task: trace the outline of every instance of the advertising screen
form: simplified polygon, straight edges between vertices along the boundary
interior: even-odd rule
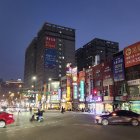
[[[45,38],[45,48],[55,48],[56,46],[56,39],[54,37],[48,36]]]
[[[125,48],[124,51],[125,66],[125,67],[129,67],[140,64],[140,42],[138,42]]]
[[[45,67],[52,68],[54,68],[56,65],[56,57],[57,53],[55,49],[45,49],[44,58],[44,63]]]
[[[124,62],[123,55],[122,55],[115,57],[113,60],[113,67],[114,81],[121,81],[125,79],[124,68]]]

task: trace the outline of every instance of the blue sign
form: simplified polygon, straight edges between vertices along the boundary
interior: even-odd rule
[[[124,62],[123,55],[122,55],[115,57],[113,60],[113,69],[114,81],[121,81],[125,79],[124,68]]]
[[[44,58],[44,66],[50,68],[54,68],[56,65],[56,56],[57,54],[56,49],[45,49]]]

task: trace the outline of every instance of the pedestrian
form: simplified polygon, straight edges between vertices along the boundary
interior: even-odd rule
[[[32,114],[32,107],[30,107],[30,114]]]
[[[62,105],[61,112],[62,113],[64,113],[64,109]]]
[[[18,115],[21,113],[20,108],[18,110]]]

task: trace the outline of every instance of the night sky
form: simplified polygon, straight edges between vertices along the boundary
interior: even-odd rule
[[[127,46],[136,42],[140,40],[140,0],[0,0],[0,78],[3,78],[3,80],[16,79],[20,78],[23,79],[24,67],[24,60],[25,50],[32,40],[37,34],[45,22],[48,22],[76,29],[76,48],[82,47],[82,46],[96,37],[99,38],[119,42],[120,50]]]

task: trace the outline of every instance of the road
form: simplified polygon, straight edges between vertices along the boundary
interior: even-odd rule
[[[0,140],[139,140],[140,138],[140,125],[139,127],[135,127],[127,125],[112,125],[106,126],[98,125],[94,124],[94,116],[91,114],[72,112],[66,112],[63,114],[57,111],[50,111],[44,114],[45,121],[40,123],[38,122],[29,122],[30,113],[23,113],[19,114],[19,115],[15,114],[15,123],[6,127],[7,128],[1,128],[0,131]]]

